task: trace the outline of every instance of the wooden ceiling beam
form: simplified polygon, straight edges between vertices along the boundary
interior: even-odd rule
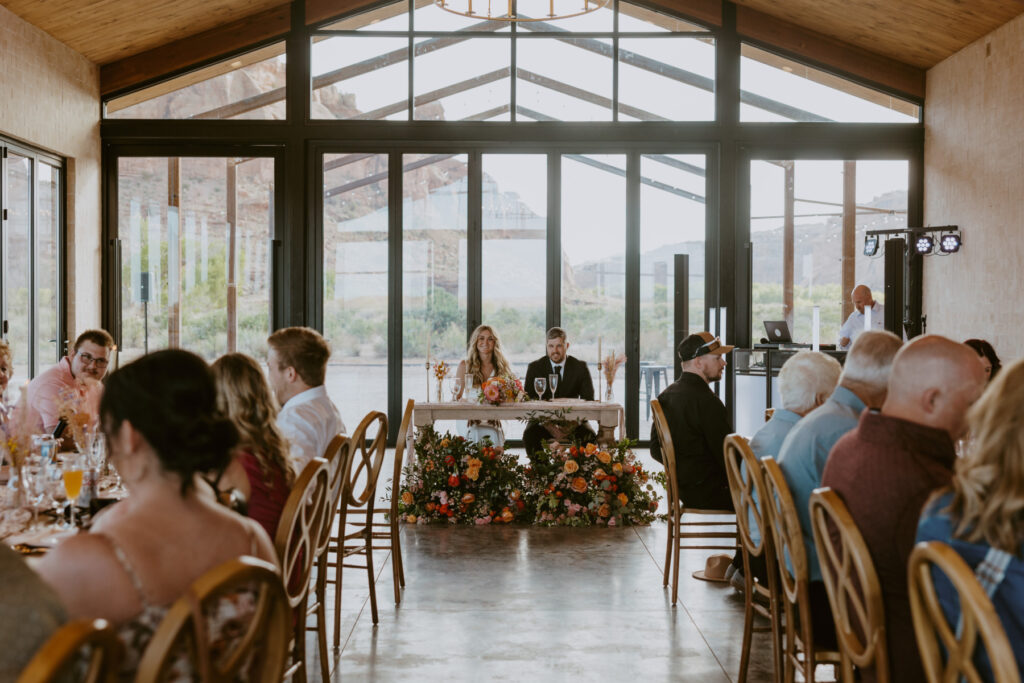
[[[285,4],[236,21],[103,66],[100,70],[100,95],[107,95],[154,80],[162,76],[187,69],[273,39],[285,37],[290,28],[290,4]]]
[[[920,101],[924,101],[926,74],[925,70],[863,49],[743,6],[737,6],[737,30],[741,37],[756,41],[767,47],[775,47],[875,85],[892,90]]]

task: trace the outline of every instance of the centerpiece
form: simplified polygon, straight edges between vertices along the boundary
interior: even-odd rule
[[[496,376],[483,381],[478,401],[483,404],[499,405],[506,402],[522,402],[526,397],[521,380],[511,376]]]
[[[23,508],[27,503],[27,494],[24,468],[28,457],[32,450],[32,437],[33,427],[28,406],[26,390],[23,386],[18,404],[0,423],[0,453],[10,468],[10,475],[7,486],[11,493],[11,499],[8,503],[9,507]]]
[[[450,366],[445,361],[441,360],[434,363],[432,367],[435,378],[437,382],[437,402],[443,402],[443,385],[444,379],[450,374]]]

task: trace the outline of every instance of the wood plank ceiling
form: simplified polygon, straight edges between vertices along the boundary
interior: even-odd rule
[[[1024,11],[1024,0],[735,0],[741,10],[748,8],[842,42],[920,69],[926,70]],[[99,65],[111,63],[282,5],[282,0],[0,0],[0,5],[47,32]],[[705,13],[714,0],[660,0],[658,4],[675,6],[684,12],[691,6]],[[355,0],[306,0],[320,11],[333,2],[340,9],[365,3]]]

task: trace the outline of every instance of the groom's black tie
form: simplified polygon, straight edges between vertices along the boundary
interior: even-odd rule
[[[554,365],[555,373],[558,379],[558,385],[561,386],[562,376],[562,367],[559,363],[559,365]],[[552,394],[553,399],[555,395],[555,391],[553,388]]]

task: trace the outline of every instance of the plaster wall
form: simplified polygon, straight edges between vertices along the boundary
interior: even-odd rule
[[[58,154],[67,159],[67,297],[65,313],[69,336],[100,323],[101,167],[99,68],[83,56],[0,6],[0,110],[0,133],[38,148]]]
[[[1024,114],[1024,15],[1020,16],[935,66],[928,72],[925,118],[924,225],[958,224],[963,231],[964,245],[958,254],[948,257],[931,256],[924,259],[924,311],[927,316],[927,330],[962,340],[973,336],[990,339],[1003,361],[1024,356]]]

